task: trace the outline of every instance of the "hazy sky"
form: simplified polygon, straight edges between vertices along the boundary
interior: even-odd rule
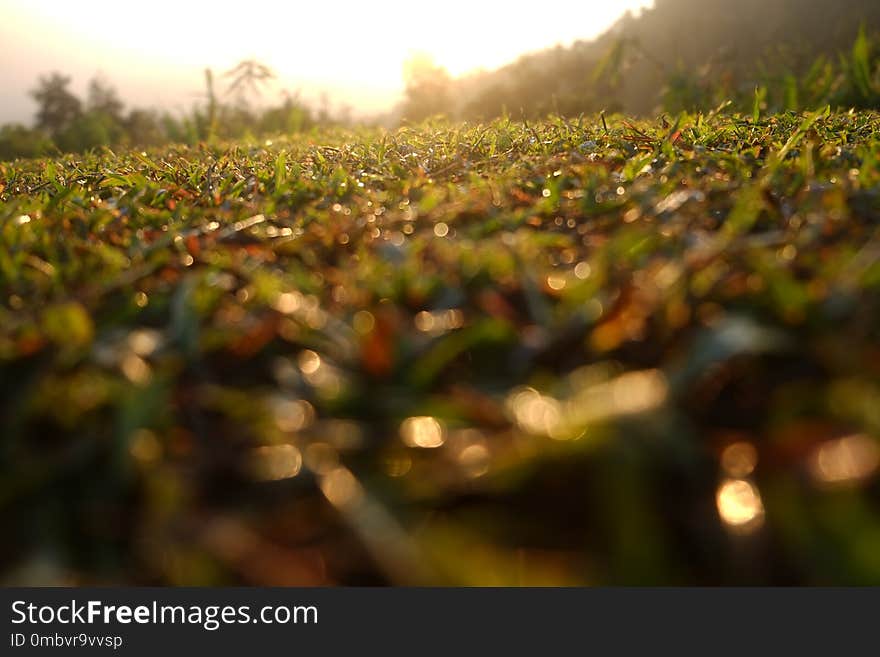
[[[40,73],[58,70],[74,76],[73,90],[83,94],[88,79],[98,73],[118,88],[123,99],[130,105],[185,109],[197,101],[203,89],[203,69],[210,65],[217,73],[227,70],[244,58],[255,58],[271,66],[280,76],[265,98],[273,101],[282,89],[301,90],[304,98],[313,99],[326,90],[335,106],[344,101],[363,113],[387,110],[401,97],[403,61],[414,52],[426,52],[455,75],[479,68],[493,68],[515,59],[518,54],[597,35],[627,10],[650,4],[650,0],[557,0],[550,2],[511,0],[436,0],[428,3],[385,0],[282,1],[256,0],[197,2],[182,0],[0,0],[0,122],[31,120],[35,108],[27,93]]]

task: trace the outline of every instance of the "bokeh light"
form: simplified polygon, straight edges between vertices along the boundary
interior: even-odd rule
[[[719,515],[724,523],[735,532],[750,533],[760,528],[764,520],[764,507],[759,491],[753,483],[744,479],[730,479],[722,482],[717,491],[716,498],[716,503]]]
[[[863,434],[856,434],[823,443],[816,448],[810,459],[810,468],[813,475],[818,481],[828,484],[838,484],[855,483],[866,479],[875,474],[880,464],[880,449],[874,440]]]
[[[721,455],[721,465],[726,474],[735,478],[740,478],[748,476],[755,470],[758,460],[758,454],[756,448],[752,443],[741,441],[727,446],[723,451]]]
[[[427,449],[440,447],[444,443],[445,437],[445,431],[443,426],[436,418],[427,416],[408,417],[401,425],[400,430],[401,436],[405,444],[411,447],[428,448]]]
[[[263,446],[251,450],[251,470],[255,479],[259,481],[276,481],[294,477],[299,474],[302,464],[302,457],[300,452],[294,445],[288,444],[281,445]]]

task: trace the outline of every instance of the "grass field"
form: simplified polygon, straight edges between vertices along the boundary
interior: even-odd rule
[[[392,132],[331,132],[267,141],[0,163],[0,521],[7,530],[0,549],[3,583],[270,584],[572,584],[669,583],[880,584],[880,144],[880,115],[866,112],[734,116],[720,112],[646,122],[615,117],[474,126],[429,125]]]

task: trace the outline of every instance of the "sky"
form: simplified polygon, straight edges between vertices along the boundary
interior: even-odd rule
[[[73,77],[72,91],[84,95],[88,79],[98,74],[117,88],[127,105],[184,111],[200,100],[206,66],[220,74],[248,57],[268,64],[279,77],[265,93],[264,103],[279,99],[281,91],[300,92],[303,99],[314,102],[325,92],[332,106],[351,105],[357,115],[387,112],[401,98],[403,62],[415,53],[426,53],[455,76],[482,68],[492,69],[516,59],[522,53],[595,37],[626,12],[650,4],[651,0],[556,0],[552,3],[515,0],[437,0],[433,2],[404,2],[400,0],[332,0],[328,2],[269,0],[195,2],[191,0],[0,0],[0,122],[30,122],[36,107],[28,95],[39,75],[58,70]]]

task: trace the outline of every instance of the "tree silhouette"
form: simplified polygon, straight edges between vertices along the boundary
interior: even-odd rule
[[[80,100],[67,89],[72,79],[57,72],[53,72],[48,76],[41,76],[36,88],[31,91],[31,95],[39,105],[36,117],[36,126],[54,135],[59,134],[73,123],[82,114],[82,106]]]
[[[94,77],[89,83],[86,107],[91,112],[98,112],[116,121],[121,121],[124,107],[124,104],[119,97],[115,88],[99,77]]]
[[[275,73],[267,66],[253,59],[242,61],[233,68],[225,73],[223,77],[233,78],[227,89],[227,93],[236,95],[241,103],[247,104],[247,94],[261,96],[261,88],[276,77]]]
[[[207,138],[211,139],[216,135],[218,119],[218,103],[214,86],[214,78],[212,69],[209,67],[205,69],[206,96],[207,102]]]
[[[436,65],[430,56],[423,54],[416,54],[406,61],[404,65],[404,74],[406,99],[403,108],[403,118],[412,121],[420,121],[433,115],[447,113],[452,109],[452,99],[450,95],[452,83],[451,77],[443,67]]]

